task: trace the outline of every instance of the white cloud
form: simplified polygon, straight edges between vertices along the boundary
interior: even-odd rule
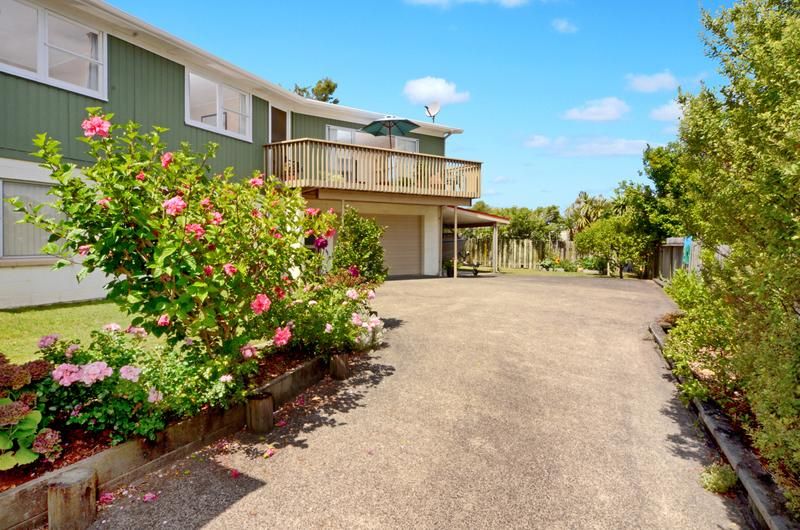
[[[545,147],[551,144],[551,140],[547,137],[542,135],[534,135],[530,137],[525,141],[525,147],[536,148]]]
[[[600,99],[587,101],[583,106],[570,109],[565,113],[564,118],[570,120],[593,121],[612,121],[620,119],[626,113],[630,110],[629,106],[619,98],[613,97],[608,97]]]
[[[552,21],[551,24],[553,28],[556,32],[567,34],[574,33],[578,31],[578,27],[574,24],[568,20],[564,18],[557,18]]]
[[[446,80],[442,78],[428,76],[421,78],[407,81],[404,88],[404,93],[411,103],[424,105],[437,102],[443,105],[458,103],[462,103],[468,101],[470,96],[469,92],[458,92],[455,83]]]
[[[522,6],[528,3],[528,0],[406,0],[408,4],[419,5],[432,6],[444,8],[448,8],[454,5],[471,3],[484,4],[495,4],[507,8],[513,8]]]
[[[615,156],[627,156],[640,155],[649,143],[644,140],[635,140],[620,138],[599,137],[587,138],[577,138],[557,137],[553,139],[540,135],[535,135],[525,142],[526,147],[545,150],[551,154],[563,157],[592,157]]]
[[[673,122],[679,120],[682,116],[682,109],[678,102],[673,100],[664,105],[663,105],[652,110],[649,115],[650,115],[651,119],[658,121]]]
[[[678,86],[678,80],[667,70],[662,72],[653,74],[628,74],[626,77],[628,81],[628,87],[637,92],[651,93],[661,91],[675,90]]]

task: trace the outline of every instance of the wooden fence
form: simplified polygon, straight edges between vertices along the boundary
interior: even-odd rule
[[[498,243],[498,266],[502,269],[538,269],[540,261],[548,257],[572,261],[577,259],[574,242],[559,241],[547,243],[530,240],[508,239],[500,239]],[[485,239],[469,238],[464,242],[463,253],[468,253],[468,261],[478,263],[482,265],[490,265],[492,261],[492,239]]]
[[[677,269],[685,269],[696,272],[702,269],[701,253],[703,247],[699,241],[692,241],[688,262],[684,262],[684,238],[680,237],[669,237],[659,247],[657,261],[657,268],[656,276],[666,280],[671,279]],[[723,262],[731,251],[729,245],[722,245],[716,248],[714,255],[717,261]]]

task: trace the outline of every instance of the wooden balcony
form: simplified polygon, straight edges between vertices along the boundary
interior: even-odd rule
[[[481,174],[481,163],[410,152],[305,138],[265,145],[265,167],[268,174],[274,175],[288,184],[305,188],[326,188],[347,190],[464,198],[476,198],[480,196]]]

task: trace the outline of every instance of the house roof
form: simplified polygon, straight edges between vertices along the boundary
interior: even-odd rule
[[[80,12],[83,21],[91,20],[102,30],[133,44],[186,65],[199,73],[205,72],[239,89],[248,91],[286,110],[322,117],[365,124],[387,115],[349,106],[321,102],[303,97],[277,84],[262,78],[216,56],[186,41],[164,31],[101,0],[43,0],[42,4],[68,16]],[[441,137],[463,133],[462,129],[424,121],[410,120],[420,126],[414,132]]]
[[[497,225],[506,225],[510,224],[510,219],[501,216],[473,210],[461,207],[456,207],[458,212],[458,227],[461,228],[487,227]],[[455,210],[453,206],[446,206],[443,212],[443,225],[452,229],[455,223]]]

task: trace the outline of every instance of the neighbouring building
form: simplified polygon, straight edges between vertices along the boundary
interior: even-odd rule
[[[257,168],[300,187],[311,205],[339,210],[348,204],[387,227],[383,242],[390,276],[438,276],[442,267],[442,236],[447,216],[462,215],[462,226],[468,226],[470,213],[461,209],[480,195],[481,163],[445,157],[447,138],[461,129],[421,121],[410,135],[388,139],[359,132],[360,128],[385,114],[309,100],[243,70],[99,0],[0,0],[0,198],[20,197],[27,202],[47,201],[49,177],[30,154],[33,136],[44,131],[62,142],[65,159],[79,165],[89,163],[79,129],[87,107],[101,107],[119,123],[134,119],[147,129],[156,124],[170,128],[164,139],[173,147],[183,140],[200,149],[210,140],[219,144],[216,168],[231,166],[243,177]],[[18,216],[5,201],[0,209],[0,308],[5,308],[103,297],[104,278],[98,273],[77,284],[75,267],[52,271],[53,258],[39,254],[47,235],[30,226],[16,223]]]

